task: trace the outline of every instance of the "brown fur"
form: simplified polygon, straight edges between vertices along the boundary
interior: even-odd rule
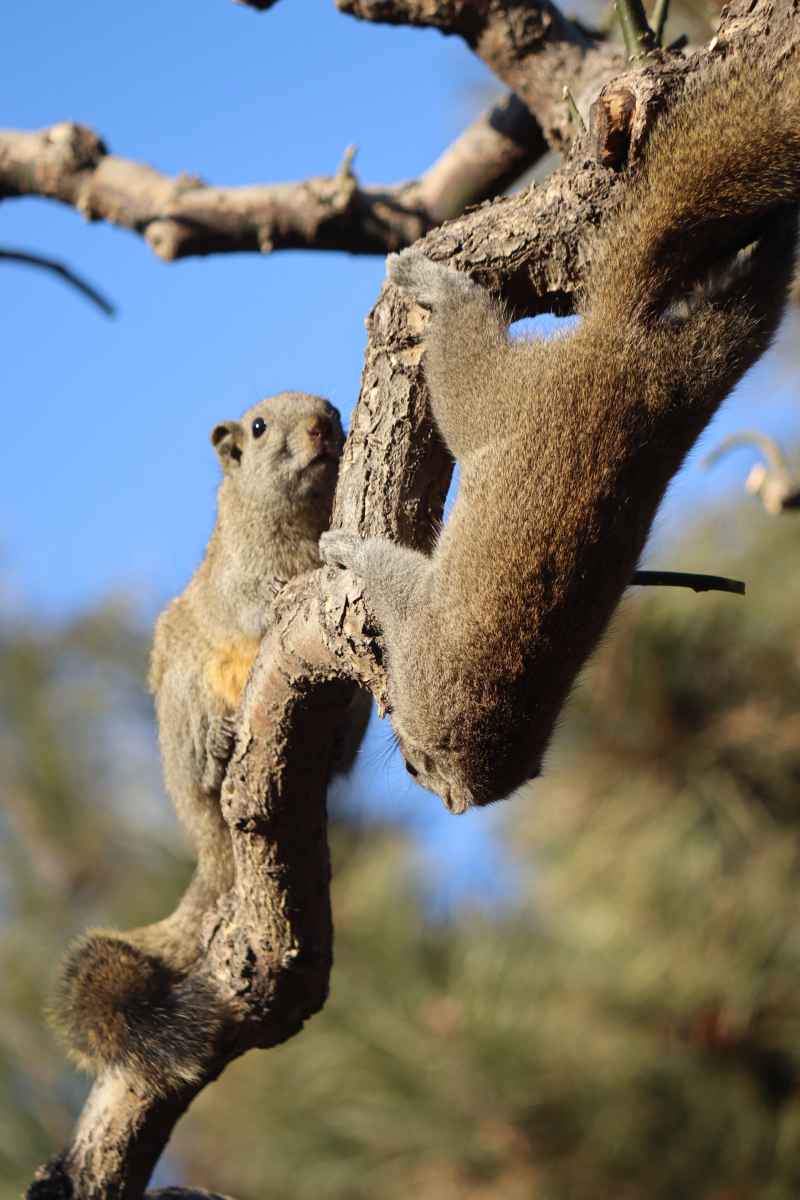
[[[237,712],[246,680],[269,622],[274,582],[319,566],[318,538],[329,522],[343,436],[337,411],[325,399],[300,393],[283,393],[254,405],[240,421],[216,425],[211,437],[223,468],[215,526],[204,559],[185,591],[166,608],[156,624],[149,680],[155,699],[166,785],[197,852],[197,871],[175,914],[157,924],[121,934],[96,930],[79,941],[66,957],[53,1005],[53,1019],[69,1046],[74,1061],[91,1072],[122,1067],[154,1092],[197,1077],[212,1048],[221,1016],[210,989],[191,970],[199,955],[202,916],[234,879],[230,838],[220,810],[220,791],[233,742]],[[254,422],[263,420],[266,429],[256,437]]]
[[[620,209],[598,236],[578,328],[548,341],[511,342],[501,306],[469,278],[412,250],[389,258],[389,278],[433,312],[426,334],[425,370],[437,425],[460,466],[460,491],[431,559],[377,538],[363,541],[337,530],[322,535],[322,557],[360,572],[385,634],[394,725],[409,771],[456,812],[497,799],[538,774],[555,722],[576,675],[596,644],[632,574],[667,484],[723,398],[768,345],[780,318],[791,278],[800,191],[800,80],[796,61],[779,69],[754,61],[731,61],[691,88],[653,133],[644,164]]]

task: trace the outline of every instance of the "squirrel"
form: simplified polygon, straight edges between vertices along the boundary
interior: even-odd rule
[[[781,316],[792,275],[800,194],[800,71],[796,60],[775,67],[748,57],[727,60],[686,88],[676,105],[655,125],[641,166],[618,209],[597,234],[576,328],[547,340],[511,341],[503,306],[474,280],[412,247],[387,259],[389,280],[432,313],[424,335],[424,367],[434,419],[461,472],[455,504],[430,557],[387,541],[334,530],[321,535],[322,559],[358,573],[384,635],[394,729],[409,773],[456,812],[498,800],[541,773],[543,755],[575,678],[605,630],[637,563],[665,488],[698,435],[743,373],[767,348]]]
[[[275,582],[321,566],[317,541],[329,523],[344,437],[338,412],[325,398],[289,391],[258,402],[240,420],[216,424],[210,438],[223,469],[215,526],[202,562],[184,592],[170,603],[156,623],[149,678],[155,702],[166,787],[197,852],[197,869],[176,911],[162,922],[122,933],[93,930],[77,942],[66,956],[50,1013],[76,1064],[93,1073],[120,1067],[144,1087],[158,1092],[198,1077],[214,1039],[221,1017],[210,988],[187,973],[199,955],[202,916],[234,882],[231,842],[220,808],[220,789],[234,746],[237,712],[247,677],[269,625]],[[358,692],[352,708],[347,749],[352,760],[369,716],[366,693]]]

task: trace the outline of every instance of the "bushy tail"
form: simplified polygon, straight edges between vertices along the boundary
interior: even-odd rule
[[[622,204],[601,235],[602,243],[587,291],[589,309],[610,321],[627,321],[659,314],[678,296],[733,256],[739,248],[768,232],[768,219],[800,201],[800,61],[796,56],[777,68],[750,55],[723,61],[712,71],[689,83],[683,96],[657,125],[647,145],[643,166]]]
[[[195,878],[173,916],[155,925],[127,932],[91,931],[74,943],[64,959],[50,1007],[50,1018],[77,1067],[94,1074],[119,1069],[152,1092],[163,1093],[200,1077],[204,1065],[212,1053],[222,1017],[221,1004],[210,984],[190,965],[198,951],[198,927],[202,914],[202,887]]]

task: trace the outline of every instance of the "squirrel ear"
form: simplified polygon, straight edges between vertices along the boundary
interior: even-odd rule
[[[244,431],[239,422],[231,421],[216,425],[211,434],[211,441],[224,470],[228,470],[232,464],[237,464],[241,461],[244,438]]]

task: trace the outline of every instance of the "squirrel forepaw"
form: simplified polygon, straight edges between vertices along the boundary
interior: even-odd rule
[[[478,286],[464,274],[447,265],[434,262],[412,246],[399,253],[390,254],[387,258],[387,276],[394,284],[411,295],[415,301],[428,307],[434,307],[450,297],[472,291]]]
[[[319,543],[320,555],[323,561],[329,565],[341,567],[358,571],[358,564],[363,541],[359,536],[339,529],[326,531],[321,535]]]
[[[210,721],[206,738],[206,767],[203,775],[202,784],[204,791],[212,793],[218,792],[221,787],[228,764],[233,754],[238,727],[232,718],[225,716],[218,716]]]

